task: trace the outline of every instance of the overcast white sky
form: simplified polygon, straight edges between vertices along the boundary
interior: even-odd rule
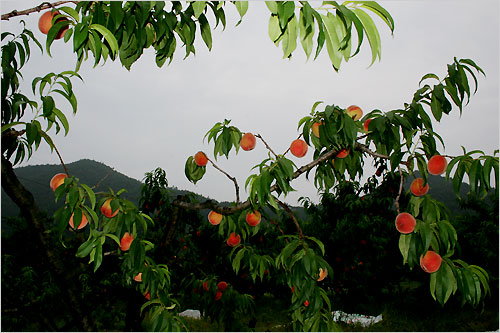
[[[178,49],[175,59],[170,66],[156,68],[153,51],[146,52],[129,72],[116,61],[107,63],[94,69],[92,59],[83,64],[80,72],[85,83],[74,82],[78,105],[78,115],[69,117],[70,131],[67,137],[56,135],[54,140],[66,163],[88,158],[102,162],[131,177],[141,180],[145,173],[159,167],[166,170],[170,185],[196,192],[218,200],[234,200],[234,185],[224,175],[209,167],[205,176],[197,185],[191,184],[184,175],[184,165],[187,158],[200,150],[206,151],[212,159],[213,146],[203,142],[204,135],[216,122],[228,119],[241,130],[261,134],[276,152],[284,152],[297,134],[297,123],[304,116],[309,114],[312,104],[319,100],[345,107],[356,103],[366,112],[376,109],[386,111],[403,107],[403,103],[410,101],[421,77],[430,72],[443,76],[454,57],[473,59],[486,73],[486,77],[479,76],[479,90],[459,118],[458,108],[434,127],[446,142],[446,150],[439,148],[440,152],[452,155],[460,154],[462,145],[468,150],[481,149],[490,154],[499,147],[499,2],[495,0],[459,1],[380,1],[393,17],[395,22],[394,36],[378,17],[374,17],[382,38],[382,59],[369,68],[371,55],[366,38],[361,53],[347,63],[343,63],[339,74],[332,69],[325,49],[316,61],[306,60],[300,45],[291,60],[282,59],[282,49],[275,47],[268,37],[269,12],[263,2],[251,2],[242,23],[237,28],[238,15],[233,5],[226,4],[227,26],[224,32],[220,27],[213,33],[213,47],[211,53],[198,38],[196,55],[183,60],[185,49]],[[31,80],[52,71],[56,73],[74,68],[75,60],[71,45],[61,41],[54,42],[52,58],[35,50],[24,70],[25,92],[29,96]],[[268,156],[265,147],[259,142],[253,151],[230,155],[230,159],[219,158],[217,162],[220,167],[237,178],[242,190],[251,168]],[[318,197],[312,182],[301,178],[291,185],[299,191],[288,196],[286,201],[295,205],[299,196],[308,196],[316,202]],[[58,164],[57,155],[44,146],[35,152],[28,164]],[[35,7],[40,1],[1,1],[1,13]],[[38,14],[22,17],[44,45],[45,37],[37,29]],[[18,31],[20,18],[1,23],[2,31]],[[299,167],[313,159],[311,149],[303,159],[291,157]],[[365,174],[374,173],[368,159]],[[71,109],[66,104],[62,110],[69,116]]]

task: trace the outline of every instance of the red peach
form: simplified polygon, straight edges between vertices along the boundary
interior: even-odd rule
[[[55,175],[54,175],[50,181],[50,188],[54,191],[61,185],[64,183],[64,179],[68,177],[67,176],[65,173],[59,173]]]
[[[258,225],[260,223],[261,219],[261,215],[259,211],[254,211],[252,212],[248,212],[246,216],[246,221],[250,226],[254,227]]]
[[[306,154],[308,149],[307,145],[305,141],[300,139],[296,139],[291,143],[290,150],[293,155],[297,157],[302,157]]]
[[[319,122],[315,122],[311,127],[311,128],[313,135],[314,135],[319,138],[320,134],[319,136],[319,126],[323,123]]]
[[[227,244],[232,247],[234,247],[240,244],[241,240],[241,239],[240,235],[237,235],[233,232],[232,232],[227,240]]]
[[[407,234],[412,233],[416,225],[416,220],[411,214],[404,212],[397,215],[395,222],[396,227],[399,232],[403,234]]]
[[[433,155],[429,160],[427,165],[428,171],[430,174],[435,175],[440,175],[445,172],[448,164],[446,158],[440,155]]]
[[[198,151],[194,156],[194,158],[195,164],[201,167],[206,166],[208,162],[208,159],[205,153],[201,151]]]
[[[209,222],[213,225],[219,225],[223,217],[223,215],[218,213],[214,211],[210,211],[209,215],[208,213],[208,218]]]
[[[228,284],[224,281],[222,281],[217,284],[217,289],[221,291],[222,292],[226,290],[228,286]]]
[[[204,291],[208,291],[209,290],[208,281],[204,281],[203,286]]]
[[[48,34],[48,32],[52,26],[52,21],[54,16],[58,15],[60,13],[57,11],[52,12],[48,11],[46,12],[40,16],[38,23],[39,30],[44,34]],[[59,39],[63,37],[65,33],[68,28],[66,27],[62,29],[61,29],[56,36],[55,39]],[[65,19],[66,18],[61,18],[56,20],[56,22],[67,21],[69,20]]]
[[[77,229],[78,230],[79,230],[86,226],[88,222],[86,215],[82,213],[82,216],[81,221]],[[69,223],[69,224],[74,230],[74,223],[73,221],[74,213],[73,213],[70,218]]]
[[[370,118],[366,120],[365,121],[363,125],[365,132],[366,132],[370,131],[368,130],[369,124],[372,120],[374,118]]]
[[[355,105],[351,105],[346,109],[346,113],[352,118],[356,121],[357,120],[358,120],[362,117],[363,113],[362,109],[359,107]]]
[[[142,274],[141,272],[139,273],[135,276],[134,275],[134,280],[138,282],[142,282]]]
[[[426,254],[421,256],[420,261],[420,265],[423,270],[428,273],[432,273],[437,271],[440,267],[442,260],[441,256],[435,252],[431,250],[428,250]]]
[[[337,153],[336,157],[339,158],[344,158],[348,156],[349,154],[349,150],[347,149],[342,149]]]
[[[240,146],[243,150],[248,151],[252,150],[255,148],[256,144],[256,139],[254,135],[253,134],[248,132],[249,133],[245,133],[240,141]]]
[[[219,289],[216,293],[216,295],[214,299],[217,301],[220,300],[221,296],[222,298],[222,293]]]
[[[416,196],[422,196],[426,194],[429,190],[429,184],[425,184],[427,185],[423,186],[424,181],[423,178],[416,178],[411,184],[410,189],[412,193]]]
[[[304,304],[307,308],[309,305],[309,303],[307,299],[305,302],[304,300]]]
[[[328,274],[328,272],[326,268],[323,271],[323,268],[320,268],[319,271],[319,278],[316,280],[319,282],[325,279]]]
[[[121,245],[120,248],[122,251],[128,251],[130,248],[132,241],[133,243],[134,237],[133,235],[128,233],[129,232],[125,232],[121,240],[120,245]]]
[[[111,200],[113,199],[107,199],[103,204],[101,207],[101,211],[103,215],[104,215],[108,218],[111,218],[117,215],[119,210],[119,208],[115,210],[116,211],[112,213],[111,204]]]

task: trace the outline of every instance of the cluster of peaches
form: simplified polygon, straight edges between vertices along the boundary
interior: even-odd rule
[[[439,254],[429,249],[426,254],[421,256],[420,261],[420,265],[423,270],[428,273],[436,272],[439,268],[442,260]],[[395,222],[396,227],[399,232],[403,234],[409,234],[414,231],[416,224],[416,218],[407,212],[404,212],[397,215]],[[440,155],[434,155],[429,160],[427,166],[428,172],[433,175],[440,175],[445,172],[448,164],[446,158]],[[421,178],[417,178],[411,183],[410,190],[414,196],[424,196],[429,190],[429,185],[426,183],[424,187],[424,180]]]
[[[228,286],[227,282],[223,281],[220,281],[219,283],[218,281],[216,293],[214,298],[217,302],[222,297],[222,293],[228,288]],[[203,285],[203,291],[208,292],[210,289],[210,285],[209,287],[208,281],[204,281],[202,287]],[[194,292],[197,293],[198,293],[197,289],[195,287]]]
[[[255,210],[255,211],[247,213],[246,217],[246,221],[250,226],[254,227],[258,225],[261,221],[261,215],[259,211]],[[210,211],[208,215],[208,221],[213,225],[219,225],[222,220],[223,215],[214,211]],[[234,247],[240,244],[241,240],[241,236],[236,234],[232,232],[226,242],[230,247]]]
[[[116,216],[119,212],[119,208],[112,212],[111,203],[111,199],[107,199],[102,205],[100,210],[102,214],[108,218],[112,218]],[[58,187],[64,183],[64,179],[68,176],[64,173],[58,173],[51,178],[50,184],[50,188],[55,192]],[[121,244],[120,249],[123,251],[128,251],[134,238],[132,234],[125,232],[121,239]],[[88,220],[85,214],[82,214],[81,222],[76,229],[79,230],[84,228],[88,224]],[[70,216],[69,224],[73,230],[75,229],[74,222],[74,213]]]

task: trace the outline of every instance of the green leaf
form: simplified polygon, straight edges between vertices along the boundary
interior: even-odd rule
[[[293,16],[290,20],[287,25],[287,29],[285,30],[282,42],[283,54],[283,58],[288,58],[296,48],[297,47],[298,25],[297,20],[295,16]]]
[[[193,8],[195,18],[199,18],[205,9],[206,5],[206,1],[194,1],[190,4]]]
[[[89,186],[85,184],[81,184],[81,185],[85,190],[86,191],[90,201],[91,205],[91,209],[94,209],[96,201],[96,199],[95,195],[93,191]]]
[[[55,104],[54,99],[50,96],[42,96],[41,99],[42,99],[43,107],[43,115],[48,118],[52,114],[54,107],[55,109]]]
[[[277,12],[281,29],[285,29],[289,20],[294,16],[295,6],[295,2],[293,1],[285,1],[283,2],[279,2],[277,5]]]
[[[106,40],[108,43],[111,49],[112,55],[116,55],[119,49],[119,47],[116,39],[114,35],[105,27],[101,25],[97,24],[90,24],[89,29],[98,31]]]
[[[408,256],[411,238],[412,236],[412,234],[402,234],[400,235],[399,244],[399,248],[401,253],[403,257],[403,264],[406,264],[408,261]]]
[[[335,70],[337,71],[339,70],[343,55],[340,51],[340,31],[338,30],[342,24],[339,18],[329,12],[326,16],[321,14],[326,30],[325,39],[330,60]]]
[[[278,14],[278,5],[276,1],[265,1],[265,3],[269,10],[274,14]]]
[[[268,32],[270,39],[274,42],[272,43],[276,42],[281,35],[281,29],[279,25],[279,21],[277,16],[273,15],[272,15],[269,20],[269,23]]]
[[[69,124],[67,119],[65,115],[59,109],[55,108],[54,107],[53,111],[57,117],[61,122],[65,130],[65,136],[68,134],[69,130]]]
[[[239,14],[241,19],[243,18],[243,17],[246,13],[248,9],[248,1],[235,1],[235,5],[237,10]]]
[[[201,34],[202,38],[209,50],[211,50],[212,46],[212,42],[211,29],[207,19],[206,18],[204,14],[199,17],[199,21],[201,30]]]
[[[370,66],[374,63],[377,57],[381,58],[381,48],[380,43],[381,45],[380,37],[377,29],[373,21],[368,14],[367,14],[362,10],[353,7],[353,11],[360,20],[362,22],[364,30],[367,36],[369,43],[371,47],[372,55],[372,61]]]

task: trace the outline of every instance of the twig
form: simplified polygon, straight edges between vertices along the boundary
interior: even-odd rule
[[[272,219],[270,219],[270,222],[277,227],[281,234],[284,235],[286,234],[284,232],[276,221]],[[287,242],[289,241],[287,240],[286,240]]]
[[[302,230],[298,222],[290,208],[287,205],[276,198],[275,199],[278,203],[290,216],[295,224],[299,234],[300,239],[303,239],[304,237]]]
[[[111,173],[112,172],[116,169],[112,168],[111,168],[105,176],[100,180],[92,187],[90,188],[94,189],[98,187],[102,181],[104,181]]]
[[[56,8],[54,7],[59,6],[66,3],[72,3],[76,4],[80,1],[58,1],[53,3],[45,2],[36,7],[20,11],[14,10],[6,14],[2,14],[1,16],[1,20],[8,20],[13,17],[24,15],[28,15],[35,12],[39,12],[45,9],[52,8]]]
[[[240,202],[239,191],[239,186],[235,177],[230,176],[230,175],[216,165],[212,160],[207,157],[208,161],[213,165],[213,167],[225,175],[235,184],[236,198],[236,203],[238,203]]]
[[[270,147],[267,143],[262,137],[260,134],[258,134],[254,136],[258,138],[264,143],[265,147],[275,156],[276,159],[278,156],[276,154]]]
[[[396,198],[395,204],[398,215],[400,212],[399,200],[402,192],[403,186],[403,174],[401,168],[402,167],[398,167],[398,168],[400,175],[400,184],[398,194]]]

